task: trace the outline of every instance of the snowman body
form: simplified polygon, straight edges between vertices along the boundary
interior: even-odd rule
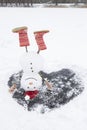
[[[34,52],[28,52],[30,53],[25,53],[21,58],[20,62],[24,73],[23,74],[21,81],[21,88],[23,88],[25,92],[24,91],[25,100],[27,100],[35,98],[39,92],[39,90],[42,85],[42,79],[40,75],[39,76],[39,71],[42,70],[43,66],[43,61],[44,61],[42,57],[38,54]]]

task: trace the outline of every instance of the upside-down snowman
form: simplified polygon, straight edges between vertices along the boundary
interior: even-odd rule
[[[24,97],[26,101],[30,100],[35,98],[39,92],[39,90],[42,85],[42,78],[40,74],[39,73],[42,69],[44,64],[44,60],[42,56],[39,54],[40,50],[42,50],[46,49],[46,46],[43,39],[43,35],[48,32],[50,31],[47,30],[34,32],[35,37],[38,47],[38,51],[36,52],[28,52],[27,46],[31,45],[30,44],[29,39],[28,41],[27,31],[27,27],[23,26],[25,27],[21,27],[13,29],[12,31],[19,34],[19,39],[20,47],[21,47],[25,46],[26,48],[26,53],[23,54],[20,59],[20,63],[22,67],[23,71],[23,75],[21,79],[21,88],[24,89]],[[51,85],[44,79],[45,82],[49,89],[50,87],[51,89]]]
[[[46,73],[43,68],[44,62],[43,57],[39,54],[40,50],[42,50],[46,49],[46,46],[43,39],[43,35],[49,31],[47,30],[34,32],[35,37],[38,47],[38,51],[36,52],[28,52],[28,50],[27,46],[29,46],[30,45],[27,34],[27,27],[20,27],[18,28],[13,29],[13,33],[14,32],[19,34],[19,42],[21,47],[25,45],[26,51],[27,52],[23,54],[20,59],[20,63],[22,68],[22,71],[15,73],[10,77],[8,82],[9,90],[12,94],[12,97],[21,105],[28,110],[35,110],[31,108],[36,108],[37,110],[38,104],[40,108],[41,106],[41,113],[46,112],[48,107],[48,109],[59,108],[60,105],[63,105],[68,102],[83,91],[83,87],[79,87],[84,85],[79,84],[81,83],[81,82],[76,74],[72,70],[64,68],[60,70],[54,72],[54,71],[50,73]],[[47,89],[43,89],[43,88],[47,86]]]
[[[23,69],[23,75],[21,81],[21,88],[22,88],[26,91],[24,92],[25,98],[25,100],[27,100],[35,98],[39,92],[39,88],[41,87],[42,83],[42,79],[40,75],[39,76],[39,71],[41,70],[43,66],[43,61],[41,56],[34,52],[29,52],[31,53],[25,53],[22,58],[20,62],[21,62],[21,65]]]

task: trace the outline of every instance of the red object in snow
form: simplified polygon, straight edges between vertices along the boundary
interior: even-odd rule
[[[12,32],[20,34],[19,35],[19,42],[21,47],[25,46],[29,46],[30,45],[27,33],[27,27],[25,26],[21,27],[15,28],[12,30]]]
[[[44,41],[43,36],[44,34],[49,32],[49,30],[41,30],[43,31],[38,31],[34,32],[35,37],[38,47],[39,50],[42,50],[47,49],[47,48]]]
[[[39,92],[40,91],[36,90],[34,91],[25,91],[24,95],[27,96],[27,94],[30,98],[31,99],[35,98],[36,96]]]

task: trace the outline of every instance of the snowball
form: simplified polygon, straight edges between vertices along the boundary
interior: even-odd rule
[[[26,102],[27,101],[31,98],[27,95],[25,97]]]

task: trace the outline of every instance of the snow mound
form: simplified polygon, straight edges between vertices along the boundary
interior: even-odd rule
[[[76,73],[69,69],[64,69],[66,68],[62,69],[61,70],[49,73],[42,71],[38,72],[42,75],[43,79],[47,79],[47,81],[51,83],[53,87],[52,87],[51,91],[50,89],[47,89],[46,85],[43,80],[41,89],[39,90],[39,94],[33,99],[32,99],[28,102],[25,100],[24,95],[24,90],[20,88],[21,84],[21,78],[23,74],[23,71],[18,72],[20,73],[14,74],[10,77],[10,78],[8,82],[9,87],[13,85],[14,83],[19,87],[17,87],[18,89],[12,96],[16,101],[24,107],[27,108],[28,111],[32,111],[32,110],[36,111],[38,107],[39,109],[40,107],[40,112],[43,113],[47,111],[54,110],[52,109],[58,108],[63,105],[67,103],[72,99],[80,94],[84,89],[84,86],[83,88],[81,80],[76,74]]]

